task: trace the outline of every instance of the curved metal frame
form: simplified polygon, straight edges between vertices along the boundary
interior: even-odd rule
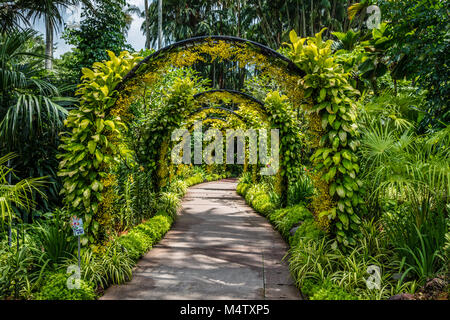
[[[252,96],[246,93],[240,91],[229,89],[214,89],[206,91],[194,95],[194,99],[197,99],[203,96],[204,95],[217,92],[225,92],[230,93],[234,95],[238,95],[257,104],[262,107],[264,107],[264,103]]]
[[[211,106],[207,106],[205,107],[201,107],[191,112],[188,116],[189,118],[197,113],[199,113],[202,111],[211,109],[215,109],[224,111],[237,117],[241,120],[244,121],[242,117],[233,110],[220,106],[214,106],[216,107]]]
[[[254,47],[259,50],[260,53],[268,57],[274,58],[282,63],[286,64],[286,68],[302,77],[307,74],[297,66],[294,62],[271,48],[257,42],[233,36],[227,36],[213,35],[211,36],[200,36],[187,39],[174,43],[163,48],[146,57],[135,66],[129,73],[125,75],[121,82],[116,86],[115,90],[119,90],[123,88],[125,84],[128,80],[136,75],[136,71],[143,65],[156,58],[157,58],[165,53],[183,46],[187,48],[188,47],[193,46],[197,43],[202,43],[210,40],[223,41],[237,43],[243,43]]]

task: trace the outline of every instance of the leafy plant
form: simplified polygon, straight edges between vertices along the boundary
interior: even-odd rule
[[[358,133],[356,123],[356,105],[351,98],[358,94],[348,82],[348,76],[330,53],[333,40],[323,41],[322,34],[325,28],[314,37],[300,39],[293,30],[290,34],[289,55],[298,66],[308,74],[304,77],[305,97],[309,99],[303,106],[309,116],[310,128],[310,133],[313,137],[311,146],[315,151],[311,158],[315,171],[312,178],[317,191],[312,203],[316,215],[324,228],[328,228],[329,222],[333,221],[334,231],[339,242],[352,245],[356,244],[356,237],[358,233],[360,221],[356,209],[364,201],[360,195],[360,189],[363,183],[356,177],[360,169],[356,152],[359,145]]]
[[[85,281],[80,279],[80,289],[70,289],[67,287],[67,283],[69,275],[68,274],[56,273],[57,274],[50,275],[48,279],[36,296],[36,300],[94,300],[96,296],[93,285]]]
[[[9,161],[15,158],[15,155],[10,153],[0,158],[0,207],[2,224],[6,221],[11,223],[14,213],[14,206],[28,210],[32,208],[36,202],[32,199],[31,195],[35,192],[44,196],[44,195],[40,189],[45,185],[45,177],[24,179],[12,185],[8,180],[9,176],[13,174],[13,169],[6,166]]]
[[[122,135],[119,128],[127,127],[115,116],[110,113],[110,108],[115,104],[116,100],[113,90],[120,81],[137,62],[141,58],[132,56],[126,52],[122,52],[118,57],[113,53],[109,51],[110,60],[102,63],[98,62],[93,65],[93,69],[83,69],[82,81],[77,92],[81,96],[79,109],[71,110],[65,123],[68,130],[61,139],[63,143],[60,148],[66,152],[58,156],[61,158],[59,176],[63,177],[63,188],[61,192],[64,197],[64,202],[68,209],[69,213],[83,218],[86,233],[82,238],[82,244],[87,244],[89,239],[92,243],[99,240],[103,237],[99,223],[96,218],[99,213],[99,205],[104,187],[103,179],[107,178],[108,168],[114,161],[114,155],[127,157],[127,149],[116,145],[111,141],[113,137]]]
[[[306,175],[301,175],[298,180],[290,184],[288,191],[288,198],[287,202],[289,206],[295,205],[301,203],[309,203],[314,193],[314,187],[310,178]]]
[[[47,264],[56,269],[65,259],[69,258],[74,254],[76,247],[76,241],[70,239],[71,231],[64,227],[61,221],[54,219],[47,222],[41,223],[37,223],[33,227],[31,231],[33,235],[34,245],[38,251],[43,253],[40,259],[40,264]]]

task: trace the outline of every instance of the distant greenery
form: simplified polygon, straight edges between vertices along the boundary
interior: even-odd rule
[[[118,55],[121,51],[126,50],[132,51],[131,46],[127,44],[126,37],[127,25],[127,18],[124,12],[126,4],[126,0],[108,0],[104,1],[99,1],[95,9],[85,8],[82,13],[82,18],[79,29],[66,29],[63,37],[67,43],[74,46],[73,55],[66,55],[64,61],[65,67],[70,70],[78,71],[74,78],[70,80],[77,82],[81,75],[81,69],[85,67],[90,68],[96,62],[108,59],[107,50],[111,51]]]

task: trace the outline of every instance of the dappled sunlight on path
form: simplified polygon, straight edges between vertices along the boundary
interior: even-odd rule
[[[141,259],[133,273],[133,279],[129,283],[108,288],[102,299],[300,299],[299,291],[294,286],[286,263],[281,261],[287,250],[287,245],[279,235],[264,218],[255,213],[235,191],[236,180],[226,179],[216,182],[203,183],[190,188],[183,201],[180,215],[163,240]]]

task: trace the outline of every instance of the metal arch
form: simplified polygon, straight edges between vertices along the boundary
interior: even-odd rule
[[[203,121],[211,119],[212,120],[219,120],[225,123],[226,124],[228,124],[228,121],[224,118],[219,117],[215,116],[211,116],[209,115],[205,117],[200,121],[204,122]],[[191,124],[186,128],[191,129],[195,124],[195,123],[193,123]]]
[[[228,36],[212,35],[210,36],[202,36],[185,39],[167,46],[146,57],[135,66],[129,73],[125,75],[121,82],[116,86],[115,90],[119,90],[122,89],[127,81],[135,76],[137,71],[142,65],[147,64],[151,60],[157,58],[163,54],[179,47],[188,47],[193,46],[197,43],[201,43],[210,40],[223,41],[237,43],[243,43],[257,48],[263,55],[274,58],[285,64],[287,69],[302,77],[303,77],[307,74],[292,61],[286,57],[271,48],[257,42],[233,36]]]
[[[220,106],[214,106],[216,107],[211,106],[207,106],[205,107],[201,107],[191,112],[188,116],[188,118],[202,111],[206,110],[215,109],[224,111],[237,117],[242,121],[244,122],[244,119],[238,114],[233,110]]]
[[[240,91],[229,89],[211,89],[213,90],[204,91],[194,95],[194,99],[198,99],[204,95],[211,93],[220,92],[225,92],[240,96],[257,104],[261,107],[263,108],[264,107],[264,103],[252,96],[246,93]]]

